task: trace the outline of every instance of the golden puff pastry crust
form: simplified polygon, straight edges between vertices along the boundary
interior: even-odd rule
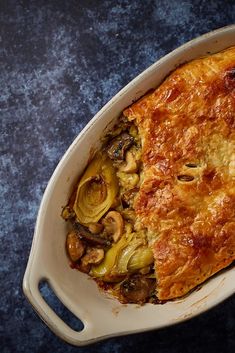
[[[183,65],[177,69],[156,89],[125,110],[123,114],[137,125],[142,142],[143,162],[143,171],[141,187],[134,205],[137,216],[143,227],[147,228],[149,241],[154,253],[158,298],[164,300],[180,297],[217,272],[232,263],[235,258],[235,46],[219,53],[195,60]]]

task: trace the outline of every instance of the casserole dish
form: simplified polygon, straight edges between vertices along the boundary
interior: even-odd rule
[[[212,278],[198,290],[185,297],[172,302],[168,302],[163,305],[153,305],[149,304],[139,307],[133,304],[124,305],[100,292],[94,282],[89,280],[86,275],[70,269],[65,249],[66,224],[60,217],[61,209],[66,203],[74,185],[87,163],[91,149],[97,149],[100,145],[100,139],[111,127],[124,108],[153,88],[158,86],[167,74],[183,63],[204,55],[220,51],[235,44],[235,26],[229,26],[202,36],[182,46],[158,61],[136,78],[117,94],[91,121],[76,139],[67,151],[53,174],[46,190],[39,210],[31,252],[24,278],[23,285],[24,293],[37,312],[53,332],[69,343],[77,345],[85,345],[108,337],[160,328],[188,319],[212,307],[234,293],[235,268],[231,267]],[[42,279],[47,281],[63,304],[84,323],[84,329],[80,332],[74,331],[60,319],[43,299],[39,290],[39,284]]]

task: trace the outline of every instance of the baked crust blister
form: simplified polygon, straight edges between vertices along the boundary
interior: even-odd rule
[[[134,204],[135,211],[140,222],[148,231],[149,242],[154,254],[157,283],[157,295],[160,300],[172,299],[183,295],[202,282],[235,260],[235,62],[235,46],[222,52],[192,61],[178,68],[153,92],[142,98],[124,111],[124,115],[137,125],[142,143],[143,172],[142,183]]]

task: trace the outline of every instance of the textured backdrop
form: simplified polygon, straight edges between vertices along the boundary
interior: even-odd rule
[[[92,117],[110,98],[139,73],[162,56],[186,41],[206,32],[235,22],[235,1],[204,0],[114,1],[79,0],[29,1],[0,0],[0,73],[1,173],[0,193],[1,197],[0,270],[0,349],[2,353],[15,352],[104,352],[128,352],[191,353],[196,352],[231,353],[235,351],[235,295],[209,312],[182,324],[158,331],[112,339],[88,347],[80,348],[69,346],[53,335],[37,316],[25,299],[21,289],[22,279],[30,249],[37,211],[46,185],[56,165],[67,148],[80,131]],[[45,295],[49,297],[49,293],[45,287]],[[63,309],[58,308],[65,315]]]

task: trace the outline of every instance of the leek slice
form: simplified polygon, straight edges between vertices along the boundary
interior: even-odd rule
[[[128,264],[136,249],[144,243],[140,239],[138,240],[131,241],[129,245],[125,248],[123,250],[119,257],[117,265],[117,269],[118,273],[122,274],[126,274],[128,271]]]
[[[139,247],[134,253],[132,257],[130,259],[128,263],[128,270],[132,272],[133,270],[133,272],[145,267],[148,266],[153,263],[153,254],[151,249],[147,247]]]
[[[130,241],[132,237],[132,233],[127,235],[123,235],[121,239],[110,248],[106,253],[103,261],[97,266],[93,266],[90,273],[92,277],[105,277],[103,279],[104,281],[106,276],[107,277],[113,269],[116,264],[116,260],[118,257],[120,253],[127,245]]]
[[[84,225],[98,222],[103,215],[107,212],[113,203],[118,191],[118,182],[112,162],[105,153],[97,153],[95,157],[88,166],[78,185],[75,202],[73,208],[79,222]]]

